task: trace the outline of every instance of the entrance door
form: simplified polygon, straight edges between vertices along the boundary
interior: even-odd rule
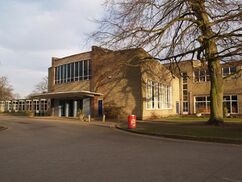
[[[98,100],[98,116],[102,116],[103,114],[103,100]]]

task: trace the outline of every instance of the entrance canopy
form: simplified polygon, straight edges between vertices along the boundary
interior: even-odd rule
[[[67,91],[63,92],[51,92],[39,94],[35,94],[31,95],[31,97],[32,99],[39,98],[53,99],[62,98],[66,98],[87,97],[101,96],[104,94],[94,92],[86,91]]]

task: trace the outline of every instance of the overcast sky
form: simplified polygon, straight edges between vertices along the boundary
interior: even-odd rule
[[[15,93],[19,93],[23,97],[31,93],[37,83],[41,81],[41,78],[47,75],[47,71],[51,63],[51,57],[61,57],[81,52],[90,50],[90,45],[85,44],[88,32],[89,33],[96,29],[96,24],[91,21],[102,16],[102,5],[103,0],[20,0],[0,0],[0,76],[7,76],[11,85],[13,86]]]

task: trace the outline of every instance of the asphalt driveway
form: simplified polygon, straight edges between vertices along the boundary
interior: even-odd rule
[[[88,182],[96,181],[103,182],[161,182],[174,182],[178,181],[191,182],[242,182],[242,146],[223,144],[206,143],[177,140],[161,139],[150,137],[146,137],[122,132],[112,128],[100,127],[91,124],[60,120],[44,119],[34,119],[23,117],[14,117],[0,116],[0,125],[9,128],[0,132],[0,181],[3,182]]]

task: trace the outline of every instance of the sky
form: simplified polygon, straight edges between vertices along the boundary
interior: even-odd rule
[[[62,57],[81,52],[90,50],[92,43],[88,42],[87,41],[88,34],[97,29],[97,25],[94,20],[102,17],[103,9],[102,4],[104,0],[19,0],[0,0],[0,76],[7,76],[14,90],[14,93],[18,93],[23,98],[29,94],[34,90],[34,86],[40,82],[43,77],[48,75],[48,69],[51,65],[51,57]]]

